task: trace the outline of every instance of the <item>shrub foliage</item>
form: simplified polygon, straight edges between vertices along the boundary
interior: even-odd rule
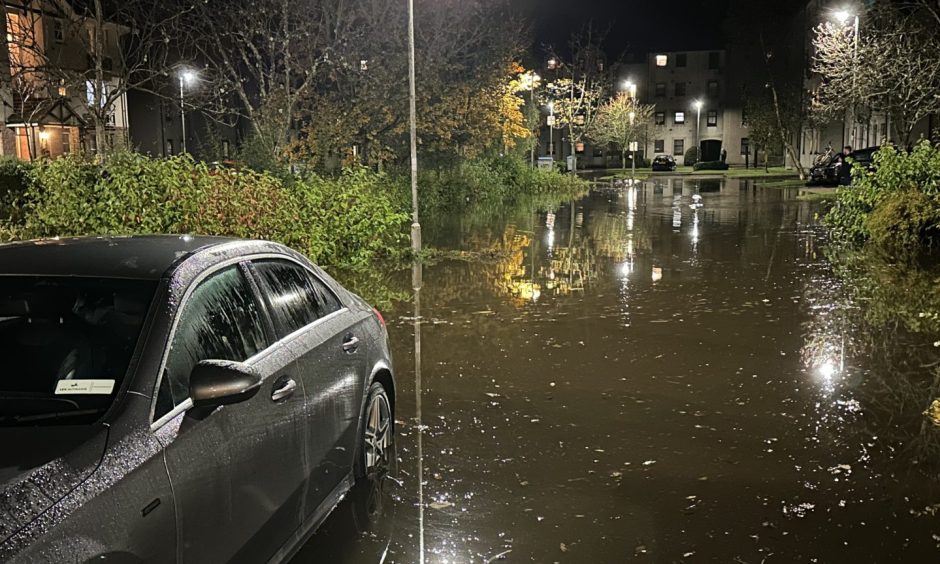
[[[836,238],[859,242],[870,241],[881,246],[901,248],[932,244],[940,233],[940,148],[925,140],[916,145],[910,153],[888,145],[875,153],[873,170],[869,172],[853,170],[853,185],[838,189],[836,203],[824,219]]]

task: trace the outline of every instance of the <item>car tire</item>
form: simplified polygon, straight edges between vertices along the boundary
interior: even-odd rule
[[[394,422],[392,418],[391,404],[386,390],[380,382],[374,382],[370,385],[362,417],[360,434],[356,459],[355,473],[356,479],[367,478],[372,479],[388,471],[390,461],[394,451],[393,446]]]

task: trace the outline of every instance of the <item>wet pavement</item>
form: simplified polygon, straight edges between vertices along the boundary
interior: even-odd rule
[[[939,393],[935,365],[940,359],[932,339],[872,317],[871,304],[830,260],[816,205],[796,200],[796,190],[763,189],[746,180],[657,179],[632,187],[610,187],[548,211],[525,209],[426,224],[425,241],[437,246],[487,253],[485,260],[445,262],[422,268],[420,293],[386,312],[398,377],[398,467],[383,489],[380,510],[358,512],[352,495],[295,561],[423,562],[940,562],[940,430],[923,412]],[[411,287],[411,273],[401,273],[401,288]]]

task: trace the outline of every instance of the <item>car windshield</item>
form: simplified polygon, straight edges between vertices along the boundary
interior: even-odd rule
[[[83,424],[95,422],[111,404],[124,378],[157,283],[148,281],[69,277],[2,276],[0,280],[0,358],[4,359],[0,373],[0,426]]]

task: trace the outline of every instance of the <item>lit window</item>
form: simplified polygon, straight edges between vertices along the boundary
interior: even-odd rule
[[[668,64],[668,56],[666,55],[656,55],[655,59],[656,63],[656,66],[661,67],[666,67]]]
[[[680,111],[676,111],[674,115],[674,123],[677,124],[684,124],[685,122],[685,113]]]

